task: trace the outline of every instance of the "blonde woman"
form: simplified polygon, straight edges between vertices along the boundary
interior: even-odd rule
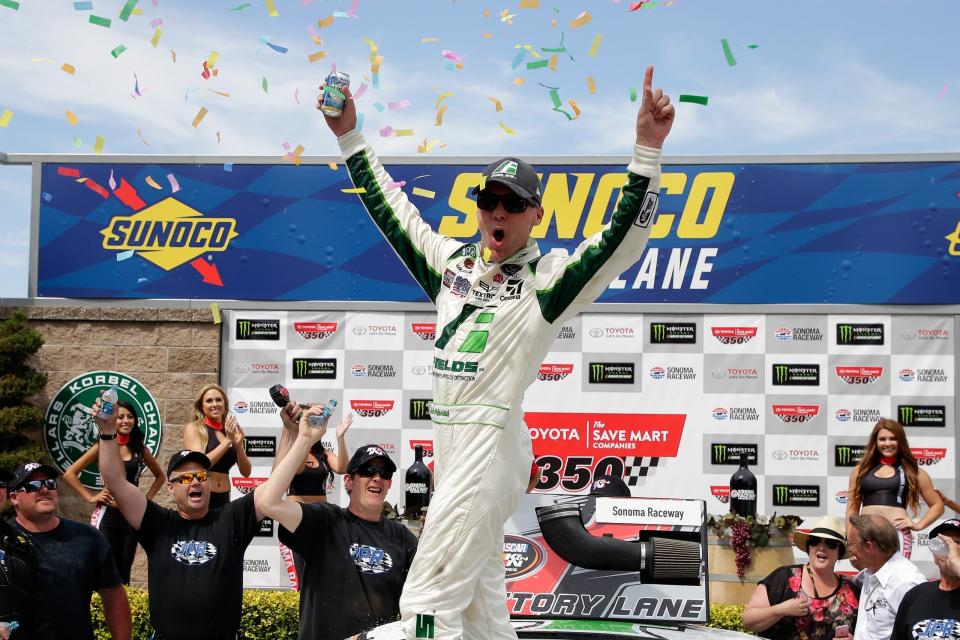
[[[243,446],[244,432],[234,415],[229,412],[228,398],[223,388],[216,384],[207,384],[194,402],[195,419],[184,428],[184,446],[188,449],[205,453],[211,462],[209,483],[211,509],[222,507],[230,502],[230,470],[235,464],[243,477],[250,477],[252,466]]]

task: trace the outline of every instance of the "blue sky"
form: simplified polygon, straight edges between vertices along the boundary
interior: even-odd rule
[[[352,75],[354,91],[369,86],[358,102],[366,135],[382,155],[415,155],[422,140],[440,141],[427,152],[433,157],[495,154],[592,156],[629,154],[636,107],[629,99],[647,64],[656,66],[655,83],[671,94],[708,95],[709,105],[678,104],[677,121],[664,151],[669,155],[956,152],[960,127],[960,72],[956,31],[960,7],[954,0],[932,0],[908,5],[885,1],[653,0],[648,7],[629,13],[630,0],[540,1],[535,8],[521,8],[521,1],[426,0],[402,2],[360,0],[350,18],[351,0],[273,0],[279,15],[270,17],[265,0],[227,1],[140,0],[135,7],[143,13],[119,20],[125,0],[92,0],[93,10],[75,10],[73,1],[21,0],[18,11],[0,5],[0,37],[6,53],[0,59],[0,112],[13,111],[9,125],[0,129],[0,153],[92,153],[95,139],[102,134],[104,154],[283,155],[283,143],[305,146],[304,155],[334,155],[337,147],[314,106],[317,88],[333,64]],[[0,297],[26,296],[31,173],[24,167],[0,167],[0,210],[7,232],[0,237]],[[519,44],[536,50],[560,47],[561,39],[568,52],[558,54],[556,68],[526,69],[536,58],[529,51],[514,69]],[[572,98],[583,113],[574,121],[553,110],[549,88],[555,86],[567,112]],[[372,85],[369,39],[383,57],[377,90]],[[205,81],[200,75],[211,52],[216,50],[218,75]],[[378,131],[384,127],[414,130],[414,136],[381,137]],[[462,60],[463,69],[451,68],[441,52],[452,51]],[[447,92],[443,122],[436,127],[438,97]],[[738,64],[729,66],[720,45],[725,38]],[[379,111],[374,104],[405,101],[410,106]],[[89,23],[90,14],[111,19],[110,29]],[[151,45],[158,17],[163,22],[158,46]],[[280,54],[262,42],[262,36],[289,51]],[[208,113],[196,128],[191,125],[201,107]],[[311,64],[306,57],[319,50],[327,56]],[[571,24],[585,11],[591,19],[581,26]],[[333,24],[322,29],[317,22],[333,15]],[[76,67],[72,76],[60,69],[65,62]],[[120,45],[127,47],[116,59],[110,52]],[[589,52],[598,35],[602,38],[594,56]],[[588,92],[588,76],[594,79],[596,93]],[[309,26],[323,42],[312,43]],[[499,113],[489,96],[502,102]]]

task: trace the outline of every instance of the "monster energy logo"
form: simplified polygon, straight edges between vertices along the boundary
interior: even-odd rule
[[[696,344],[697,327],[696,323],[650,323],[650,342],[654,344],[660,343],[679,344]]]
[[[279,320],[263,319],[237,319],[236,324],[236,340],[279,340],[280,334],[280,325]]]
[[[788,378],[789,367],[786,365],[774,365],[774,378],[775,384],[785,384]]]
[[[835,449],[835,466],[848,467],[856,466],[860,461],[864,454],[864,447],[860,446],[838,445]]]
[[[884,344],[884,330],[882,324],[851,324],[843,323],[836,325],[837,337],[837,343],[841,345],[861,344],[874,345],[880,345]]]
[[[914,406],[898,406],[899,412],[900,423],[905,426],[909,426],[914,424]]]
[[[738,465],[742,456],[746,456],[746,461],[750,464],[757,464],[758,452],[757,445],[750,443],[713,443],[711,451],[711,464],[720,465]]]
[[[853,326],[849,324],[837,324],[837,340],[839,344],[850,344],[853,340]]]
[[[714,464],[722,464],[726,461],[727,455],[727,446],[722,444],[714,444],[713,447],[714,460]]]
[[[788,503],[789,493],[789,486],[785,485],[773,485],[774,495],[774,505],[779,506],[783,506]]]
[[[651,323],[651,342],[657,343],[661,343],[665,340],[666,332],[666,325],[663,323]]]
[[[336,358],[295,358],[292,360],[293,374],[293,379],[335,379],[337,374]]]
[[[237,320],[237,339],[245,339],[249,338],[251,332],[252,322],[249,320]]]
[[[434,616],[429,614],[416,614],[415,634],[415,638],[431,639],[434,638],[434,626],[435,628]]]
[[[602,381],[604,378],[605,365],[602,363],[590,363],[590,382],[594,382],[594,383]]]
[[[900,423],[904,426],[927,427],[946,427],[946,407],[943,405],[898,405],[898,416]]]
[[[413,420],[429,420],[431,417],[430,412],[429,401],[422,399],[411,399],[410,404],[410,418]]]
[[[303,378],[307,376],[308,370],[309,365],[307,359],[294,359],[293,363],[294,367],[294,378]]]
[[[818,386],[820,379],[820,366],[817,364],[774,364],[772,367],[772,383],[775,385],[806,386]]]

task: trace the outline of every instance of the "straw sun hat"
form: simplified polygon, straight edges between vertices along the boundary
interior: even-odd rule
[[[844,559],[849,557],[846,539],[842,522],[837,518],[828,516],[824,516],[817,519],[813,524],[811,529],[798,530],[794,533],[793,538],[794,546],[806,553],[807,551],[808,540],[811,536],[821,538],[835,540],[841,544],[839,559]]]

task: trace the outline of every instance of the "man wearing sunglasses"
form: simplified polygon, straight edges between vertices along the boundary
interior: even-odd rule
[[[543,191],[537,172],[524,161],[509,156],[486,166],[476,187],[479,242],[466,242],[435,233],[388,174],[356,127],[356,109],[347,89],[343,116],[325,120],[336,137],[354,186],[364,189],[359,199],[380,230],[438,310],[438,337],[434,350],[432,419],[436,487],[420,542],[420,550],[404,589],[401,610],[406,637],[415,638],[417,629],[433,629],[436,637],[516,638],[507,614],[502,553],[503,525],[516,508],[528,482],[533,457],[530,436],[522,418],[521,402],[563,322],[598,297],[617,276],[640,258],[653,225],[658,201],[661,149],[674,121],[674,108],[666,94],[653,87],[653,68],[648,66],[643,82],[643,99],[636,119],[635,144],[616,208],[606,226],[582,242],[571,255],[542,254],[530,231],[544,218]]]
[[[57,515],[59,497],[57,483],[57,471],[52,467],[35,461],[19,465],[8,485],[16,516],[10,523],[19,532],[26,535],[39,550],[39,581],[46,601],[55,613],[51,620],[56,638],[94,640],[90,608],[92,593],[97,590],[102,600],[108,627],[114,640],[131,638],[131,616],[128,599],[107,541],[101,533],[90,525],[62,518]]]
[[[288,453],[276,467],[267,482],[259,487],[256,499],[260,510],[280,523],[279,538],[281,542],[304,557],[305,567],[300,579],[300,640],[339,640],[397,619],[401,591],[417,546],[417,540],[405,526],[382,517],[383,504],[397,466],[380,446],[372,444],[359,447],[349,461],[343,483],[350,497],[347,509],[328,503],[304,504],[283,499],[283,495],[313,446],[320,441],[327,428],[309,426],[309,416],[322,414],[323,407],[310,407],[300,418],[298,436]]]
[[[138,540],[147,554],[150,615],[155,640],[234,640],[242,637],[239,633],[242,599],[243,555],[264,516],[255,506],[254,492],[217,509],[210,509],[209,458],[199,451],[181,450],[171,456],[167,470],[167,487],[176,509],[164,508],[149,500],[137,487],[126,480],[117,439],[116,412],[108,420],[95,418],[100,430],[99,464],[104,483],[111,492],[119,509],[132,528],[138,532]]]

